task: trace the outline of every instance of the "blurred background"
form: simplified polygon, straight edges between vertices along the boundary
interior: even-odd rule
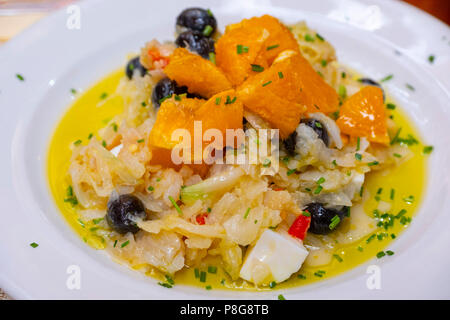
[[[42,18],[50,12],[66,5],[78,1],[76,0],[0,0],[0,44],[6,41],[14,36],[30,25]],[[450,25],[450,0],[384,0],[387,1],[403,1],[411,4],[433,15],[447,24]]]

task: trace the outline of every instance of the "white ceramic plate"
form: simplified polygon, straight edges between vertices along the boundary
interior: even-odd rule
[[[450,30],[446,25],[411,7],[395,1],[368,0],[360,1],[347,0],[199,1],[96,1],[90,0],[79,4],[81,16],[81,30],[69,30],[66,25],[69,13],[64,9],[38,23],[15,39],[0,48],[0,201],[1,209],[0,234],[0,286],[14,298],[57,298],[62,299],[99,298],[178,299],[257,298],[272,299],[282,292],[287,299],[335,298],[339,299],[372,298],[450,298],[450,211],[450,97]],[[55,125],[71,102],[70,88],[86,89],[111,71],[124,64],[127,53],[135,52],[147,41],[155,37],[161,40],[173,38],[175,18],[181,10],[194,4],[212,9],[221,27],[246,17],[268,13],[290,23],[305,19],[336,47],[339,60],[372,78],[379,79],[391,73],[396,76],[386,87],[419,127],[425,143],[434,145],[435,149],[430,158],[426,197],[417,216],[409,228],[395,242],[391,248],[397,253],[388,259],[372,261],[343,275],[311,285],[287,290],[262,293],[231,292],[179,286],[169,290],[160,287],[154,281],[113,262],[103,253],[88,248],[70,228],[56,209],[48,189],[45,170],[47,146]],[[381,267],[381,290],[368,290],[366,269],[372,263]],[[80,266],[81,274],[81,290],[71,290],[67,288],[68,268],[72,265]],[[437,57],[432,66],[426,58],[433,53]],[[17,72],[25,76],[25,82],[17,81]],[[416,89],[413,93],[404,86],[411,83]],[[29,246],[32,241],[40,244],[35,250]]]

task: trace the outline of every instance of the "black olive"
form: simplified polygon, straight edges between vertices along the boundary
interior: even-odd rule
[[[213,34],[217,27],[217,23],[215,18],[212,14],[211,11],[200,8],[188,8],[181,12],[176,21],[177,26],[183,29],[187,29],[193,31],[203,32],[207,26],[211,26],[211,30],[209,34]]]
[[[152,101],[154,108],[158,109],[161,103],[160,101],[164,98],[169,97],[174,94],[180,95],[181,94],[187,94],[187,98],[196,98],[203,99],[203,97],[199,95],[195,94],[188,93],[188,88],[185,86],[178,86],[176,82],[167,78],[163,78],[154,86],[152,94]]]
[[[202,33],[194,31],[187,31],[180,33],[175,42],[178,47],[184,47],[182,48],[188,47],[189,50],[197,53],[204,58],[207,59],[209,58],[209,54],[214,52],[214,40],[208,37],[205,37]]]
[[[114,199],[109,199],[107,206],[107,211],[106,220],[110,227],[120,234],[124,234],[128,232],[135,233],[139,231],[139,227],[136,224],[135,220],[138,218],[144,219],[146,216],[145,208],[142,202],[136,197],[130,194],[123,194]]]
[[[143,76],[146,74],[147,70],[140,62],[140,57],[138,56],[129,61],[126,66],[125,70],[127,77],[131,80],[133,76],[135,70],[139,70],[140,71],[140,75]]]
[[[362,78],[358,79],[358,81],[366,85],[379,87],[383,92],[383,101],[385,101],[385,93],[383,87],[377,82],[369,78]]]
[[[303,210],[309,212],[311,216],[311,222],[310,226],[309,231],[316,234],[327,234],[331,232],[335,229],[348,213],[348,207],[344,207],[340,210],[325,208],[323,204],[319,203],[311,203]],[[338,216],[340,220],[337,224],[333,226],[332,223],[336,216]],[[332,228],[329,228],[331,224]]]
[[[285,148],[287,152],[290,156],[295,156],[296,142],[297,137],[297,133],[295,130],[293,133],[289,135],[286,139],[282,141]]]
[[[325,127],[320,121],[313,119],[307,118],[309,119],[302,119],[301,122],[310,127],[316,132],[319,138],[323,141],[326,146],[329,146],[329,140],[328,133]]]

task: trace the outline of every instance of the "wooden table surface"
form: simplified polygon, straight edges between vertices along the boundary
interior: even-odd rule
[[[28,26],[32,24],[48,14],[48,11],[55,8],[73,1],[69,0],[33,0],[35,1],[8,0],[10,1],[0,0],[0,44],[15,36]],[[403,0],[433,15],[449,25],[450,25],[450,0]],[[36,12],[23,9],[26,4],[32,2],[35,4],[37,8]],[[9,15],[10,11],[7,11],[16,8],[21,9],[24,11],[16,15]],[[8,298],[0,287],[0,300]],[[1,14],[4,9],[5,13]]]

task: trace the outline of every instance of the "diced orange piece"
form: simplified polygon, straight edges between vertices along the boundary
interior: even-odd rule
[[[238,97],[243,102],[245,107],[268,122],[275,128],[280,129],[280,137],[283,139],[295,130],[300,121],[301,115],[306,110],[305,106],[301,103],[301,88],[299,78],[299,62],[301,55],[294,51],[285,51],[280,55],[280,59],[277,59],[270,68],[250,78],[239,87],[237,91]]]
[[[178,101],[173,98],[165,100],[161,105],[157,115],[157,118],[149,136],[149,144],[153,147],[157,147],[167,149],[171,149],[177,145],[179,141],[171,141],[172,133],[177,129],[185,129],[193,133],[194,114],[196,110],[202,106],[205,100],[199,99],[182,98],[181,101]]]
[[[169,149],[160,148],[156,147],[151,147],[152,156],[150,162],[151,165],[160,165],[165,168],[172,168],[176,170],[182,169],[181,168],[182,164],[178,165],[176,164],[172,161],[171,154],[171,150]]]
[[[226,129],[242,129],[243,125],[243,103],[237,98],[235,90],[231,89],[217,94],[212,97],[195,112],[195,119],[202,121],[202,128],[203,132],[209,129],[219,129],[225,139]]]
[[[373,86],[368,86],[363,88],[359,92],[348,98],[342,106],[340,111],[340,115],[337,121],[337,124],[342,132],[353,137],[366,137],[369,141],[384,144],[389,144],[389,137],[387,131],[387,126],[384,103],[383,100],[383,93],[380,88]]]
[[[203,58],[196,54],[191,53],[184,48],[177,48],[170,57],[170,63],[165,67],[164,71],[170,79],[175,80],[179,86],[187,86],[190,93],[195,93],[207,98],[211,97],[215,94],[226,90],[231,89],[231,85],[224,73],[213,63]]]
[[[239,23],[227,26],[225,33],[218,41],[216,45],[216,58],[217,64],[226,74],[233,85],[239,85],[250,76],[255,74],[251,65],[254,64],[267,68],[280,53],[285,50],[292,50],[300,52],[298,44],[289,29],[285,26],[277,19],[268,15],[246,19]],[[241,46],[240,50],[237,46]]]
[[[200,132],[194,132],[194,121],[201,121],[202,131],[202,135],[209,129],[215,129],[219,130],[223,138],[223,146],[226,146],[226,129],[242,129],[243,111],[243,105],[237,98],[235,91],[231,89],[215,95],[209,100],[183,98],[178,102],[174,97],[166,100],[162,103],[158,112],[157,118],[149,136],[149,145],[151,149],[156,151],[150,163],[153,164],[160,164],[166,167],[178,168],[175,164],[171,164],[170,150],[174,148],[180,141],[172,141],[172,135],[175,130],[180,129],[185,129],[190,133],[191,147],[191,159],[194,160],[194,143],[196,138],[194,134],[200,134]],[[199,164],[192,167],[202,173],[206,172],[204,166]],[[201,136],[202,146],[202,150],[212,142],[203,142],[203,136]],[[168,152],[161,151],[166,149]]]

